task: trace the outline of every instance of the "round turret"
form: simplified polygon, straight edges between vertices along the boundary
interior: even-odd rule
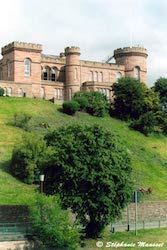
[[[126,47],[124,48],[120,48],[114,51],[114,57],[116,61],[117,64],[126,66],[125,67],[125,76],[128,77],[133,77],[141,81],[142,82],[146,83],[147,79],[147,68],[146,59],[148,55],[146,49],[141,47]]]
[[[70,100],[76,91],[77,93],[80,89],[80,48],[78,47],[67,47],[66,49],[65,47],[66,65],[66,99],[69,100]]]

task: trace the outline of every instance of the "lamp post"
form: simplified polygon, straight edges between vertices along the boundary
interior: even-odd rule
[[[40,193],[43,193],[44,191],[44,176],[45,178],[44,174],[40,174]]]

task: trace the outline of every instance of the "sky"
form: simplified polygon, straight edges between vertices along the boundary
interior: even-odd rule
[[[103,61],[109,56],[113,54],[114,49],[130,46],[140,46],[145,47],[148,51],[148,57],[147,61],[148,69],[148,85],[152,86],[159,77],[167,77],[167,0],[74,0],[7,0],[9,1],[0,0],[1,4],[0,15],[0,47],[1,47],[13,41],[17,41],[38,43],[43,45],[43,53],[58,55],[68,46],[79,46],[81,49],[81,59],[96,61]]]

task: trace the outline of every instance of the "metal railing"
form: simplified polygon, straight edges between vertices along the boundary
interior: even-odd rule
[[[147,229],[158,228],[167,227],[167,219],[164,220],[162,219],[159,220],[149,221],[148,220],[138,221],[137,228],[140,229]],[[119,223],[114,223],[110,225],[110,231],[114,232],[117,231],[126,231],[128,230],[128,226],[127,222],[117,222]],[[129,230],[135,230],[135,222],[129,224]]]
[[[31,224],[29,223],[24,223],[26,224],[20,223],[0,223],[0,235],[9,235],[22,234],[26,235],[31,234]]]

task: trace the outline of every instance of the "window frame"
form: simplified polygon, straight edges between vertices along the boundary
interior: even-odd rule
[[[24,63],[24,76],[28,76],[27,77],[31,76],[31,59],[29,58],[25,58]],[[28,64],[25,62],[30,62]]]

